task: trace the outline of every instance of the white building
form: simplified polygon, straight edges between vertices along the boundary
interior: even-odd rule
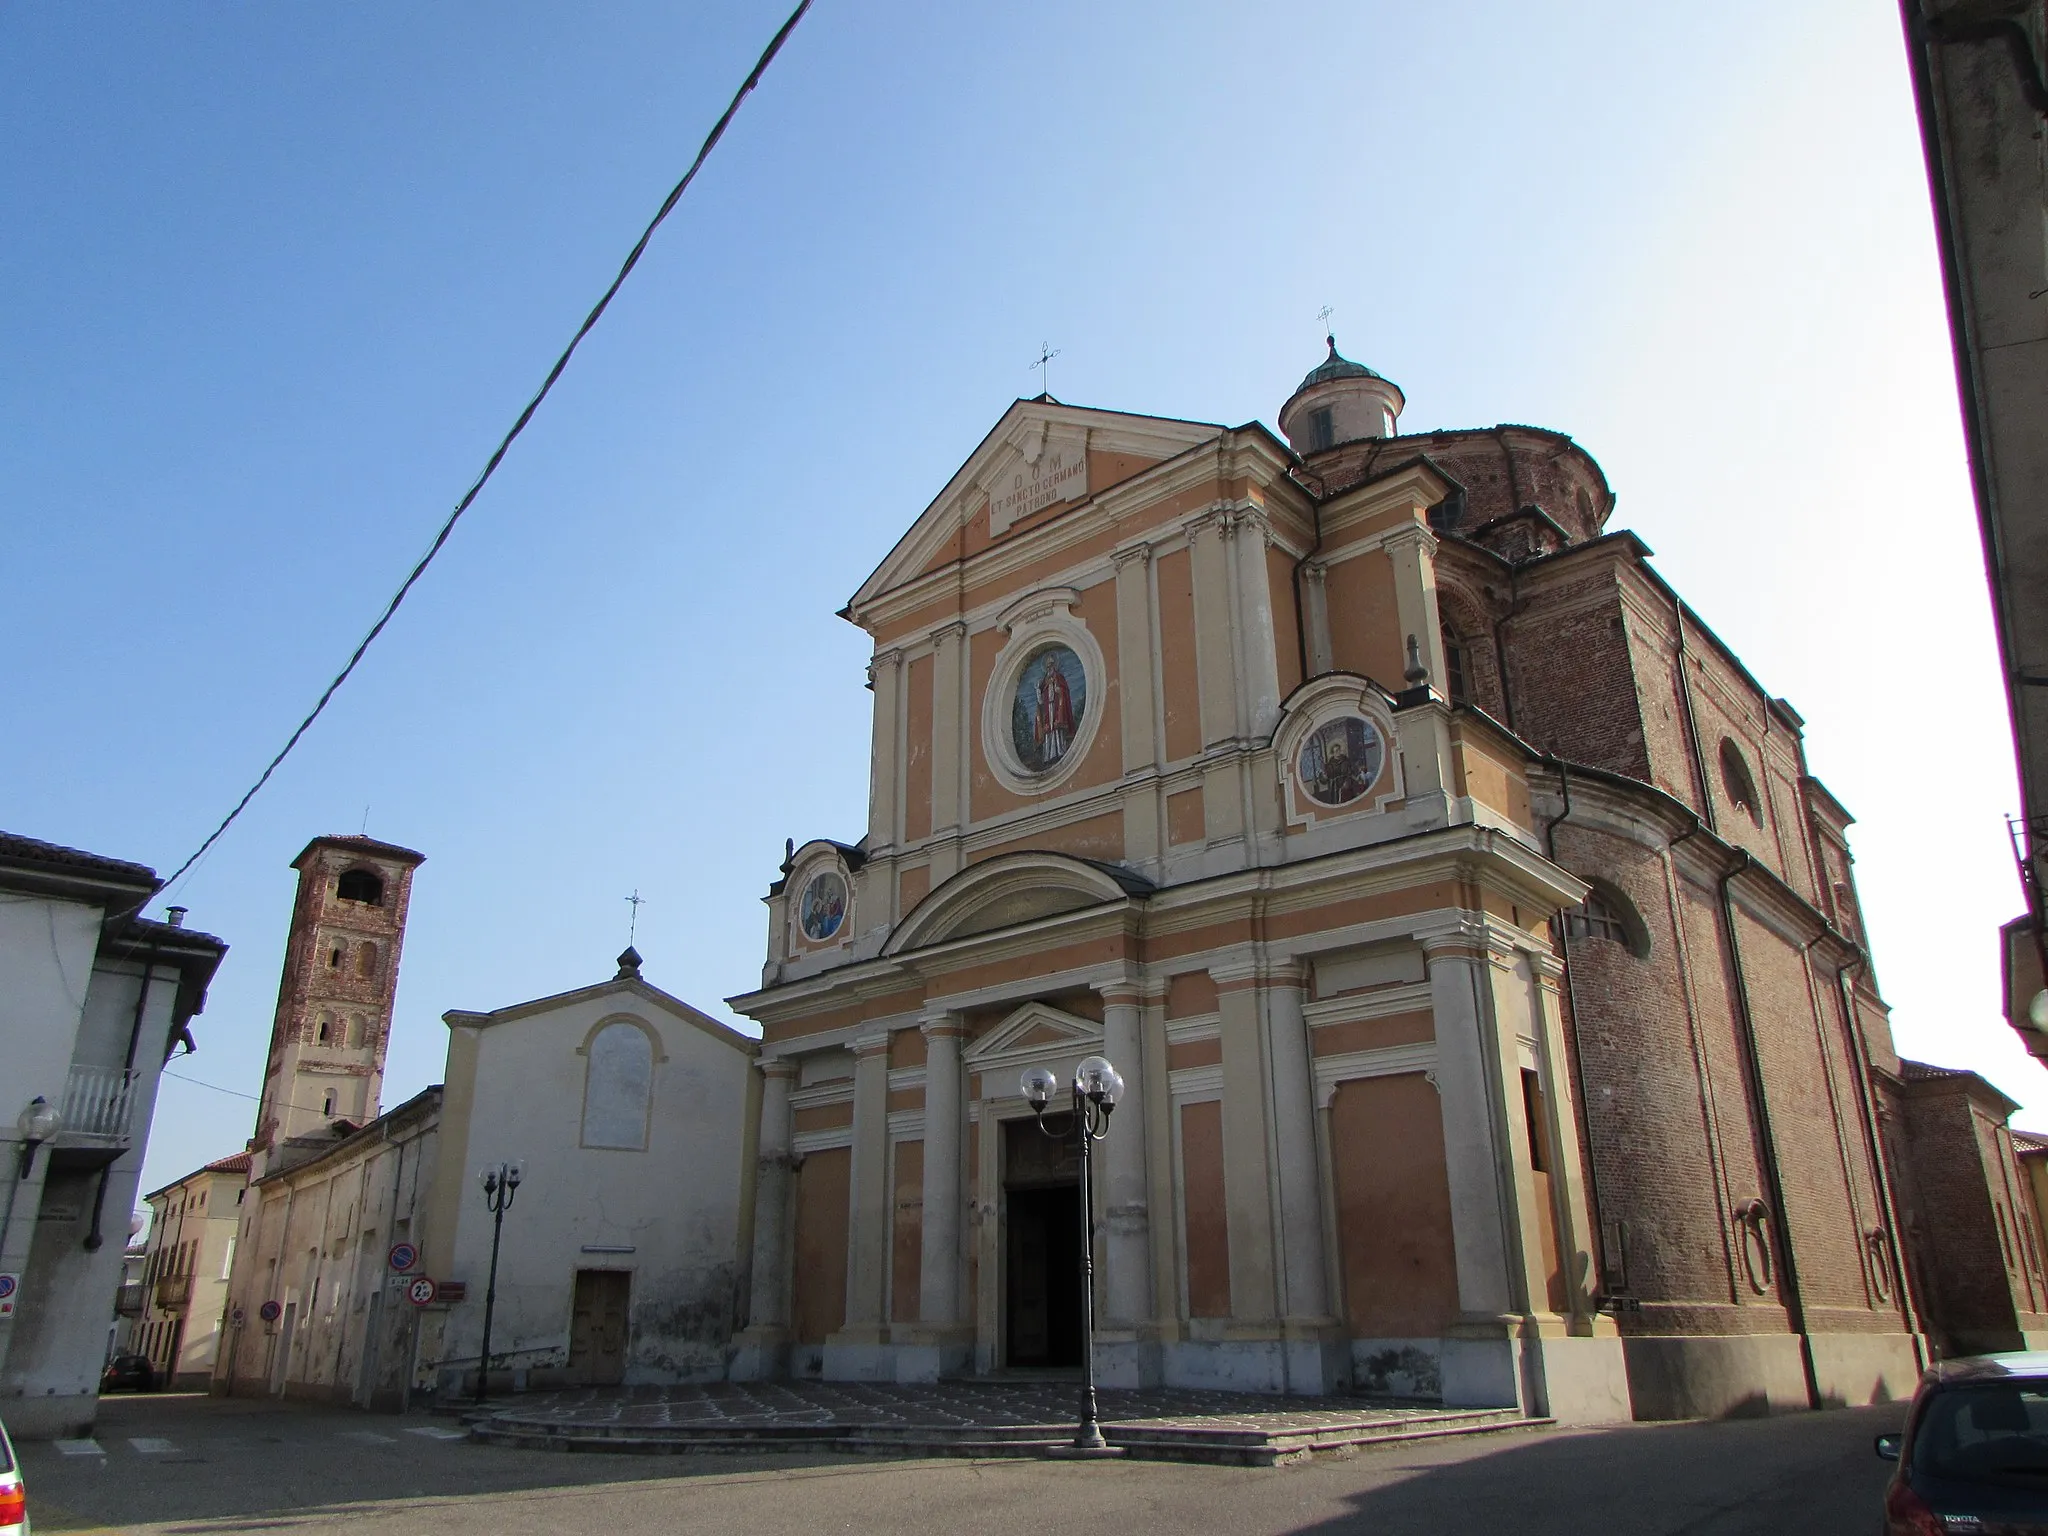
[[[247,1151],[218,1159],[145,1197],[152,1214],[140,1277],[141,1292],[133,1352],[149,1357],[160,1383],[183,1391],[208,1388],[225,1325],[228,1284],[251,1156]]]
[[[124,1241],[135,1200],[161,1068],[176,1044],[192,1045],[187,1028],[227,947],[221,940],[179,926],[184,911],[173,907],[169,924],[137,915],[161,886],[152,869],[10,834],[0,834],[0,1138],[8,1143],[0,1181],[0,1418],[18,1438],[84,1433],[93,1423],[122,1272]]]

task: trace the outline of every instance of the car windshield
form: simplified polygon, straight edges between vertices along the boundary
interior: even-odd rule
[[[1954,1387],[1936,1393],[1927,1401],[1913,1449],[1912,1470],[1941,1479],[2037,1488],[2048,1486],[2048,1379],[2019,1382],[1993,1382]]]

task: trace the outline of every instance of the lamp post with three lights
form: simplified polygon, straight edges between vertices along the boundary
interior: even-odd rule
[[[480,1405],[485,1401],[495,1298],[495,1286],[504,1213],[513,1202],[522,1177],[522,1167],[518,1161],[480,1170],[479,1181],[494,1219],[492,1246],[485,1300],[476,1400]]]
[[[1081,1290],[1084,1343],[1080,1417],[1069,1455],[1116,1455],[1120,1449],[1108,1446],[1099,1426],[1094,1377],[1094,1343],[1092,1146],[1106,1137],[1110,1118],[1123,1091],[1123,1079],[1111,1063],[1102,1056],[1089,1056],[1078,1064],[1071,1085],[1072,1105],[1069,1123],[1061,1128],[1048,1123],[1047,1110],[1059,1084],[1056,1075],[1044,1067],[1029,1068],[1022,1076],[1020,1087],[1043,1133],[1057,1140],[1072,1137],[1077,1140],[1080,1157],[1081,1259]]]

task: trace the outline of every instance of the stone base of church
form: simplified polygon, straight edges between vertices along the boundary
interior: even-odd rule
[[[1159,1344],[1159,1385],[1293,1395],[1324,1396],[1349,1390],[1352,1378],[1350,1342],[1334,1329],[1290,1325],[1266,1336],[1237,1332],[1223,1337],[1175,1340]]]
[[[941,1328],[918,1325],[901,1325],[892,1331],[890,1347],[894,1354],[894,1381],[904,1384],[934,1383],[971,1374],[974,1355],[974,1331],[971,1327]]]
[[[1823,1406],[1859,1406],[1873,1403],[1910,1400],[1921,1372],[1910,1335],[1902,1333],[1814,1333],[1809,1338],[1817,1383]]]
[[[1800,1337],[1789,1334],[1731,1336],[1628,1336],[1623,1341],[1630,1393],[1636,1419],[1653,1420],[1755,1416],[1801,1410],[1809,1407]]]
[[[1533,1391],[1530,1412],[1555,1419],[1562,1424],[1584,1425],[1629,1422],[1634,1416],[1622,1339],[1610,1333],[1605,1336],[1540,1336],[1524,1343]]]
[[[771,1328],[747,1328],[735,1336],[733,1357],[728,1370],[729,1379],[741,1382],[785,1380],[791,1373],[791,1344],[787,1329]]]

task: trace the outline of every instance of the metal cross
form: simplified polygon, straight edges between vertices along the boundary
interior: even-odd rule
[[[644,899],[640,897],[636,888],[634,892],[628,897],[623,899],[631,905],[632,909],[631,919],[629,925],[629,947],[631,947],[637,935],[637,924],[638,906],[644,904]]]
[[[1047,343],[1042,343],[1041,355],[1030,367],[1041,372],[1041,394],[1049,396],[1049,362],[1061,354],[1061,349],[1051,349]]]
[[[1325,305],[1319,312],[1318,319],[1326,333],[1326,337],[1334,336],[1329,325],[1334,312],[1331,306]]]

